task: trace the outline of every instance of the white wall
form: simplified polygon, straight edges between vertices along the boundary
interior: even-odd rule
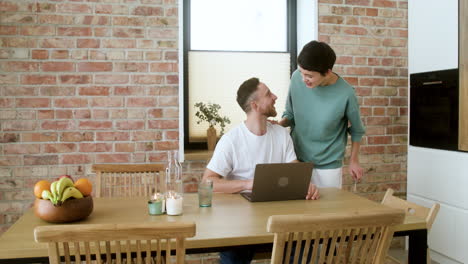
[[[407,191],[409,200],[425,206],[430,206],[436,202],[441,203],[441,208],[429,236],[429,246],[432,252],[431,257],[436,261],[443,264],[468,263],[468,190],[468,153],[462,152],[440,150],[408,146],[408,180]],[[454,68],[458,68],[458,0],[410,0],[409,5],[409,73],[416,73]]]

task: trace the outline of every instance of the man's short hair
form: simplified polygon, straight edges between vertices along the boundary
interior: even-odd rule
[[[247,113],[251,110],[250,103],[252,101],[254,93],[257,91],[258,86],[260,83],[259,79],[255,77],[253,77],[243,82],[240,86],[237,92],[237,99],[236,99],[238,103],[243,110],[243,111]]]
[[[332,69],[336,60],[336,55],[332,48],[327,44],[323,42],[312,41],[307,44],[303,48],[298,57],[298,63],[300,67],[306,70],[311,71],[319,72],[321,75],[325,75],[328,71]]]

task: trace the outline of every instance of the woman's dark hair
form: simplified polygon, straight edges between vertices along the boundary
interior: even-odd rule
[[[332,69],[336,60],[336,55],[332,48],[327,44],[323,42],[312,41],[304,46],[298,57],[298,65],[302,68],[309,71],[314,71],[318,72],[322,75],[325,75],[328,71]]]
[[[247,113],[251,110],[250,107],[250,102],[252,98],[252,96],[256,91],[260,82],[258,78],[253,77],[243,82],[240,86],[237,92],[237,99],[236,99],[241,108]]]

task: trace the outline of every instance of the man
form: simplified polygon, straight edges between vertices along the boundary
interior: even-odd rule
[[[358,160],[361,137],[366,133],[360,118],[359,107],[353,87],[338,75],[332,71],[336,58],[335,53],[331,47],[324,42],[312,41],[305,45],[298,57],[299,69],[292,74],[285,112],[279,124],[285,127],[291,126],[291,133],[298,159],[305,162],[314,162],[312,181],[319,187],[342,187],[342,169],[347,139],[347,133],[351,133],[351,154],[349,167],[349,172],[355,181],[359,181],[364,173]],[[351,126],[347,127],[349,122]]]
[[[275,117],[277,113],[274,105],[277,98],[264,83],[260,82],[258,78],[251,78],[244,82],[237,91],[237,101],[247,116],[246,121],[232,129],[221,138],[217,145],[212,158],[207,166],[203,178],[213,180],[213,192],[234,193],[252,190],[255,165],[261,163],[274,163],[297,162],[292,141],[290,136],[285,128],[267,121],[268,117]],[[220,252],[221,263],[250,263],[253,257],[253,252],[246,250]],[[319,193],[314,184],[310,184],[306,199],[319,199]]]

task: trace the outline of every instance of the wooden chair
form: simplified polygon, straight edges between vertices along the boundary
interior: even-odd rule
[[[150,196],[153,188],[157,189],[158,186],[162,188],[164,165],[160,164],[94,164],[92,167],[92,171],[96,173],[96,197],[129,197]]]
[[[302,263],[306,263],[307,256],[311,256],[308,263],[344,263],[348,264],[359,263],[383,264],[394,232],[394,226],[403,222],[404,218],[404,212],[400,210],[382,212],[354,213],[335,213],[315,215],[278,215],[270,216],[267,226],[267,231],[275,234],[271,263],[275,264],[284,263],[289,263],[292,256],[295,264],[299,262],[299,255],[301,255]],[[291,255],[293,244],[295,244],[295,252]],[[303,252],[301,252],[301,245],[303,245]]]
[[[92,259],[96,261],[93,263],[104,263],[108,264],[113,263],[138,263],[136,264],[144,263],[148,264],[155,263],[159,264],[164,261],[162,258],[162,251],[166,252],[165,263],[171,263],[171,248],[173,251],[175,243],[176,261],[177,264],[183,264],[185,257],[185,238],[194,236],[196,232],[195,223],[169,222],[162,223],[115,224],[92,224],[39,226],[35,228],[34,233],[36,242],[41,242],[48,243],[49,260],[51,264],[56,264],[61,263],[60,256],[67,263],[81,263],[82,260],[90,264]]]
[[[420,218],[425,219],[428,232],[432,226],[440,208],[440,204],[436,203],[430,208],[427,208],[423,206],[404,200],[394,196],[394,189],[388,188],[382,202],[382,204],[393,208],[405,210],[406,215],[413,215]],[[387,258],[388,262],[393,263],[402,263],[395,258],[389,255]],[[428,249],[427,254],[427,263],[430,264],[431,260]]]

